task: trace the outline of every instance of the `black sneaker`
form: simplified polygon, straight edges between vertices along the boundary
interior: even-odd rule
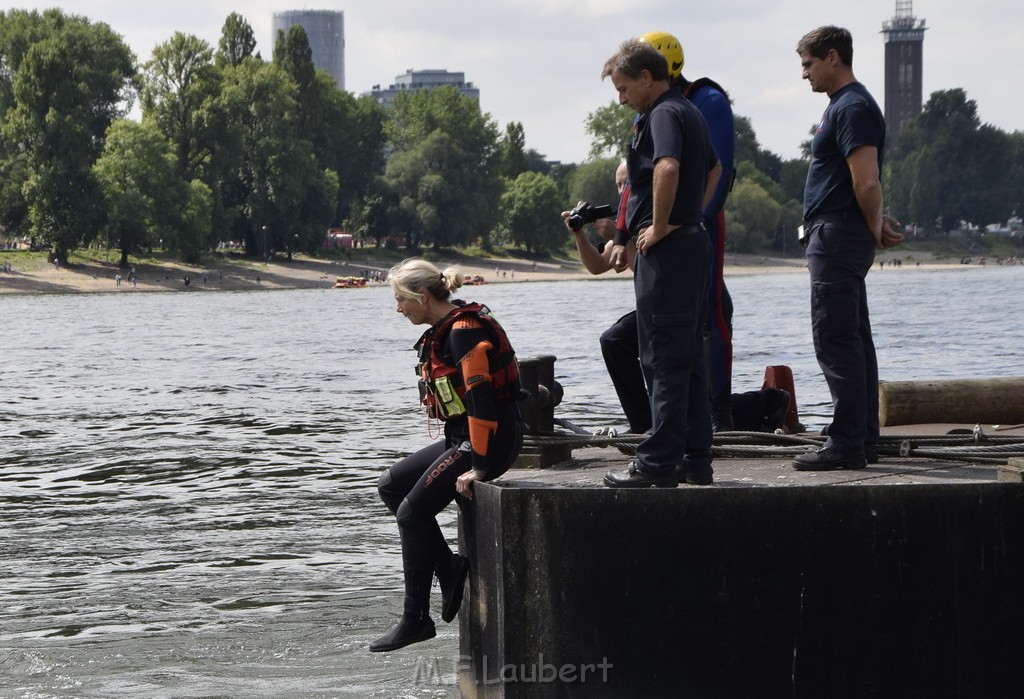
[[[651,473],[641,470],[635,460],[630,462],[626,469],[617,469],[608,472],[603,480],[605,486],[615,488],[649,488],[653,487],[674,488],[678,485],[677,477],[674,469],[663,473]]]
[[[827,471],[841,469],[849,470],[864,469],[867,465],[865,455],[862,449],[855,451],[843,453],[829,447],[823,447],[817,450],[798,455],[793,461],[793,468],[800,471]]]

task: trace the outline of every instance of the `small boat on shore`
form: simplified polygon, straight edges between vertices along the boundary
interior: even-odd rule
[[[364,277],[354,276],[338,276],[335,283],[332,288],[357,288],[366,287],[367,281]]]

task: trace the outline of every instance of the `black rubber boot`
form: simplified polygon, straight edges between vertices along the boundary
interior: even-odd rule
[[[463,600],[465,585],[469,572],[469,559],[458,554],[450,553],[446,561],[438,563],[435,569],[442,595],[442,606],[441,619],[449,624],[456,616]]]
[[[414,643],[427,640],[436,636],[435,624],[430,617],[412,617],[404,614],[399,623],[388,633],[370,644],[369,648],[370,652],[387,652],[399,649]]]
[[[404,611],[402,619],[389,633],[373,642],[369,647],[370,652],[385,652],[395,650],[417,642],[427,640],[436,636],[434,621],[429,617],[429,599],[432,571],[415,569],[405,570],[405,588]]]

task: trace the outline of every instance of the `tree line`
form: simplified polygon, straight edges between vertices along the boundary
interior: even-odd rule
[[[400,242],[409,247],[518,246],[533,254],[562,249],[568,241],[559,213],[579,200],[615,204],[613,172],[626,149],[633,113],[614,102],[591,113],[584,125],[592,140],[591,156],[582,164],[555,164],[528,147],[521,122],[501,126],[453,88],[400,93],[391,109],[338,89],[330,75],[314,66],[306,32],[297,25],[277,36],[270,61],[258,55],[251,25],[237,12],[227,16],[216,48],[192,35],[176,33],[141,64],[111,27],[55,9],[0,11],[0,225],[7,236],[25,236],[63,262],[74,249],[99,242],[119,251],[122,267],[134,256],[160,247],[194,263],[227,241],[237,241],[251,257],[318,251],[328,227],[343,227],[375,246]],[[888,155],[885,180],[888,206],[899,218],[942,231],[959,221],[998,222],[1021,210],[1024,137],[980,124],[975,106],[960,89],[934,94],[919,117],[906,124]],[[801,158],[785,160],[760,146],[749,118],[737,116],[737,178],[726,209],[730,251],[790,250],[799,221],[809,141]],[[137,102],[142,120],[127,118]]]

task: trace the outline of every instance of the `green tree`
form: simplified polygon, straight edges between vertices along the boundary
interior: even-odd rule
[[[620,202],[615,183],[615,173],[621,161],[619,158],[595,158],[587,161],[579,165],[571,175],[569,185],[569,199],[563,203],[571,207],[575,206],[578,201],[586,201],[594,205],[609,204],[614,210]]]
[[[325,122],[328,131],[329,149],[334,159],[323,163],[337,173],[339,182],[338,211],[335,221],[344,220],[358,200],[375,191],[375,186],[383,177],[385,162],[385,143],[384,126],[386,118],[384,108],[371,96],[354,97],[349,93],[335,88],[333,81],[325,71],[318,74],[324,89],[331,88],[325,109]]]
[[[757,139],[752,123],[748,117],[737,115],[734,120],[736,133],[734,160],[736,164],[746,161],[752,163],[756,169],[775,181],[779,180],[782,171],[783,161],[778,155],[762,147]]]
[[[15,107],[14,82],[25,54],[34,43],[43,39],[51,28],[38,13],[21,10],[0,11],[0,225],[9,234],[28,234],[28,208],[23,191],[30,174],[27,155],[9,127],[9,116]]]
[[[751,122],[749,118],[741,115],[735,115],[734,120],[735,134],[734,162],[737,164],[745,161],[753,163],[756,168],[759,158],[759,153],[761,149]]]
[[[230,201],[239,211],[233,231],[245,242],[246,252],[267,258],[276,250],[286,251],[290,256],[293,250],[314,249],[327,226],[330,214],[324,214],[325,191],[337,190],[337,177],[333,172],[323,169],[317,162],[309,142],[299,135],[296,86],[287,73],[275,64],[252,60],[226,70],[222,101],[230,122],[238,131],[241,144],[241,154],[225,190],[231,193]]]
[[[783,161],[779,182],[787,198],[802,204],[809,165],[809,159],[796,158]]]
[[[184,192],[184,200],[179,209],[175,210],[176,245],[182,260],[191,263],[201,262],[202,253],[215,247],[212,243],[212,217],[214,205],[214,198],[210,188],[203,180],[195,179],[185,185]]]
[[[885,181],[888,207],[907,222],[914,221],[933,231],[948,231],[964,221],[980,225],[1004,221],[1012,214],[1020,201],[1014,194],[1020,189],[1014,178],[1016,172],[1012,137],[989,125],[982,125],[977,113],[977,104],[961,89],[934,92],[919,115],[905,123],[888,159]]]
[[[142,107],[145,118],[154,122],[174,147],[180,176],[189,179],[202,175],[211,161],[216,142],[222,135],[223,129],[211,111],[219,91],[219,75],[213,63],[213,50],[206,42],[196,37],[178,32],[168,41],[155,47],[151,59],[143,65]]]
[[[22,36],[7,41],[18,44],[20,59],[6,64],[11,87],[9,107],[3,129],[7,152],[23,153],[27,175],[23,188],[28,220],[34,233],[50,246],[52,257],[66,262],[68,252],[93,236],[102,220],[101,196],[91,169],[102,149],[107,128],[114,119],[124,115],[136,89],[134,57],[122,40],[105,23],[92,24],[84,18],[65,15],[57,9],[18,15]]]
[[[803,192],[808,163],[807,159],[784,160],[774,153],[761,147],[749,117],[737,116],[735,158],[737,173],[733,191],[726,203],[727,226],[727,248],[734,251],[753,252],[768,244],[776,250],[788,253],[793,247],[790,243],[801,220]]]
[[[385,128],[392,151],[386,169],[385,180],[398,201],[400,217],[397,223],[406,234],[408,244],[429,243],[436,249],[446,245],[466,244],[490,232],[496,220],[501,184],[498,169],[499,152],[497,127],[489,116],[481,113],[477,101],[464,97],[451,86],[436,89],[411,91],[398,95]]]
[[[92,168],[101,190],[106,210],[106,233],[109,244],[121,250],[120,267],[128,267],[130,255],[152,248],[157,239],[177,232],[176,213],[185,202],[185,186],[176,174],[176,158],[156,127],[149,123],[139,123],[129,120],[119,120],[112,123],[107,133],[103,153]]]
[[[389,189],[381,176],[370,189],[369,193],[358,201],[352,210],[352,214],[346,223],[350,231],[357,237],[364,240],[373,239],[378,248],[388,236],[390,231],[399,229],[398,221],[394,215],[398,210],[398,205],[393,192]]]
[[[617,158],[625,157],[629,151],[633,123],[636,116],[635,111],[629,107],[612,101],[607,105],[596,110],[588,115],[585,124],[586,131],[591,137],[590,158],[597,158],[606,157]]]
[[[28,208],[23,193],[23,187],[29,176],[27,159],[23,153],[17,151],[9,141],[0,137],[0,226],[7,235],[25,234],[27,230]]]
[[[316,68],[312,55],[307,33],[301,25],[292,25],[287,32],[279,29],[275,42],[273,56],[273,61],[285,70],[295,82],[300,94],[311,91],[315,80]]]
[[[549,177],[533,172],[524,172],[515,179],[501,197],[502,227],[514,242],[525,247],[528,253],[559,248],[565,241],[565,228],[561,218],[562,202],[556,185]]]
[[[25,55],[33,45],[47,38],[65,19],[64,14],[56,10],[50,10],[41,15],[37,11],[13,10],[0,11],[0,85],[0,115],[5,117],[16,105],[14,93],[14,83]]]
[[[1024,132],[1016,131],[1009,136],[1013,166],[1013,173],[1010,178],[1011,182],[1015,183],[1011,196],[1014,206],[1014,212],[1017,217],[1024,216]]]
[[[191,251],[189,241],[202,239],[205,250],[215,249],[220,238],[208,231],[230,231],[231,212],[225,209],[223,190],[225,182],[241,155],[241,147],[237,129],[232,128],[220,97],[223,73],[214,63],[212,48],[205,42],[193,36],[175,33],[170,40],[157,46],[143,68],[142,95],[143,120],[154,122],[170,143],[177,157],[178,177],[185,182],[201,180],[208,189],[210,218],[207,235],[184,237],[182,253],[186,258],[198,255],[201,251]]]
[[[501,141],[500,168],[500,175],[507,180],[513,180],[521,174],[529,169],[527,159],[525,144],[525,131],[521,122],[510,122],[506,127],[505,133]]]
[[[216,57],[218,65],[238,66],[247,59],[252,58],[256,43],[255,36],[251,26],[242,15],[232,12],[226,19],[224,23]]]
[[[299,133],[308,141],[321,167],[336,173],[337,187],[331,195],[332,209],[324,222],[325,226],[343,220],[349,216],[353,202],[365,193],[372,182],[383,173],[384,160],[383,109],[371,98],[356,99],[349,93],[338,89],[333,78],[326,72],[315,67],[305,30],[296,24],[286,33],[280,32],[275,47],[274,62],[286,71],[296,85],[296,102]]]
[[[778,230],[783,208],[765,189],[752,178],[742,178],[737,180],[728,202],[727,211],[727,227],[728,234],[726,245],[728,250],[738,253],[757,253]]]

